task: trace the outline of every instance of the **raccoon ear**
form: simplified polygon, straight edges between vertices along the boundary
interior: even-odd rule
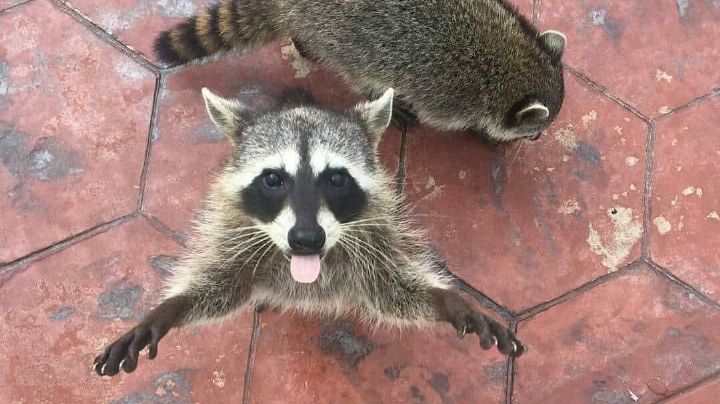
[[[244,115],[248,109],[246,105],[235,99],[225,99],[213,93],[207,88],[203,87],[202,93],[207,111],[212,121],[229,140],[233,145],[236,141],[239,133],[247,123]]]
[[[526,107],[515,114],[517,126],[536,126],[541,124],[545,122],[549,115],[549,111],[547,107],[540,103],[535,102]]]
[[[392,115],[392,111],[394,92],[394,88],[388,88],[381,97],[373,101],[366,102],[359,104],[355,107],[355,111],[358,113],[360,118],[365,124],[376,145],[379,143],[385,130],[390,123]]]
[[[566,46],[567,39],[565,35],[558,31],[552,30],[547,30],[540,35],[540,39],[550,52],[555,59],[559,59],[562,55]]]

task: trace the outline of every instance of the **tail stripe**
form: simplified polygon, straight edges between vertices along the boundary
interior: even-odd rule
[[[212,10],[215,8],[211,8],[202,11],[196,18],[195,23],[195,29],[200,42],[206,54],[211,54],[217,52],[222,46],[221,40],[214,32],[212,22]]]
[[[237,14],[235,1],[226,1],[221,4],[219,8],[219,19],[218,24],[222,39],[226,43],[232,44],[237,42],[238,33],[236,29]]]

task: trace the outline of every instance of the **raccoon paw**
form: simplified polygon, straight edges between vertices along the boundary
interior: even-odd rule
[[[157,346],[159,341],[163,334],[159,327],[151,324],[140,324],[122,336],[106,348],[103,353],[95,358],[93,365],[95,372],[101,376],[115,376],[121,369],[128,373],[133,372],[137,366],[140,351],[149,345],[148,359],[154,359],[157,354]]]
[[[525,351],[525,346],[518,340],[513,331],[505,327],[496,321],[489,317],[475,312],[468,312],[462,311],[457,313],[455,320],[451,322],[456,329],[459,337],[462,338],[468,333],[473,333],[477,334],[482,348],[487,350],[497,345],[499,351],[504,354],[514,357],[520,357]]]

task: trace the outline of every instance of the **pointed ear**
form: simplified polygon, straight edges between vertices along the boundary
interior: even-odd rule
[[[549,115],[549,109],[541,103],[535,102],[516,113],[516,122],[518,126],[537,126],[543,124],[547,119]]]
[[[245,115],[248,109],[246,105],[235,99],[225,99],[213,93],[207,88],[202,88],[202,93],[208,114],[213,122],[228,139],[234,144],[239,134],[247,123]]]
[[[540,35],[540,39],[550,52],[554,59],[559,60],[563,53],[566,46],[567,39],[565,35],[560,32],[553,30],[547,30]]]
[[[391,120],[394,92],[394,88],[388,88],[381,97],[375,100],[358,104],[354,109],[358,114],[360,119],[365,125],[376,147],[379,143],[385,130],[389,125]]]

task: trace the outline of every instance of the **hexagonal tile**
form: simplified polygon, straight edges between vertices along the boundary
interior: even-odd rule
[[[36,1],[0,15],[0,24],[5,28],[0,33],[0,178],[0,211],[4,212],[0,230],[0,263],[11,261],[59,240],[132,211],[135,207],[147,140],[155,79],[154,75],[111,46],[93,36],[90,31],[44,1]]]
[[[145,210],[175,230],[184,231],[195,210],[201,206],[201,198],[208,186],[209,179],[225,160],[229,152],[229,145],[207,116],[200,91],[205,86],[220,94],[229,97],[236,94],[254,108],[261,110],[272,108],[278,96],[288,89],[299,88],[309,90],[318,103],[340,109],[353,105],[359,99],[351,95],[340,80],[327,72],[302,70],[306,66],[289,56],[286,44],[280,48],[276,44],[262,48],[256,52],[239,57],[225,58],[219,62],[191,66],[171,75],[161,93],[159,104],[157,129],[151,158]],[[401,137],[397,128],[390,128],[381,145],[381,153],[389,171],[394,172],[398,165]]]
[[[720,312],[705,304],[692,295],[645,267],[641,267],[610,282],[599,286],[573,300],[552,308],[519,325],[519,337],[529,346],[529,351],[516,362],[514,403],[561,402],[580,402],[633,403],[632,395],[639,397],[641,402],[653,402],[663,396],[688,386],[720,369],[720,342],[716,337],[720,331]]]
[[[551,28],[564,32],[568,37],[568,46],[563,59],[568,65],[578,69],[648,115],[653,116],[688,102],[695,97],[705,94],[720,84],[720,72],[717,68],[718,63],[716,39],[720,36],[720,7],[716,1],[644,1],[586,0],[574,2],[558,0],[541,0],[539,11],[540,19],[539,24],[545,29]]]
[[[6,353],[0,359],[3,381],[0,385],[0,402],[149,402],[202,401],[237,402],[241,400],[252,319],[247,312],[216,325],[172,331],[160,344],[158,358],[152,362],[143,357],[137,371],[110,379],[97,376],[91,369],[92,360],[110,342],[129,329],[158,299],[161,279],[167,269],[169,258],[178,254],[178,245],[155,230],[142,219],[135,219],[48,257],[2,279],[0,329],[0,348]]]
[[[162,31],[167,29],[180,22],[185,18],[194,15],[203,5],[212,4],[214,0],[102,0],[70,0],[69,3],[80,11],[101,28],[116,37],[122,42],[141,53],[149,60],[154,61],[153,45],[155,37]]]
[[[647,131],[645,123],[568,75],[566,79],[567,98],[559,116],[548,132],[536,143],[510,146],[503,153],[489,149],[473,138],[452,134],[442,136],[422,130],[412,130],[409,136],[406,192],[425,222],[432,230],[432,238],[449,262],[451,270],[501,304],[517,310],[548,300],[628,263],[639,256],[639,247],[642,230],[642,195],[644,184],[644,160]]]
[[[472,402],[503,403],[506,372],[506,360],[500,353],[482,351],[476,339],[469,336],[461,341],[449,327],[440,328],[433,332],[410,330],[402,334],[390,331],[380,331],[368,337],[365,328],[346,321],[312,320],[275,313],[263,313],[250,397],[252,403],[319,402],[393,402],[468,403]]]
[[[720,124],[720,98],[716,97],[707,102],[676,114],[659,124],[656,131],[653,194],[651,205],[652,225],[650,234],[651,255],[657,263],[667,268],[705,293],[720,301],[720,252],[717,247],[720,243],[720,185],[717,180],[720,169],[720,146],[717,141],[717,128]]]

